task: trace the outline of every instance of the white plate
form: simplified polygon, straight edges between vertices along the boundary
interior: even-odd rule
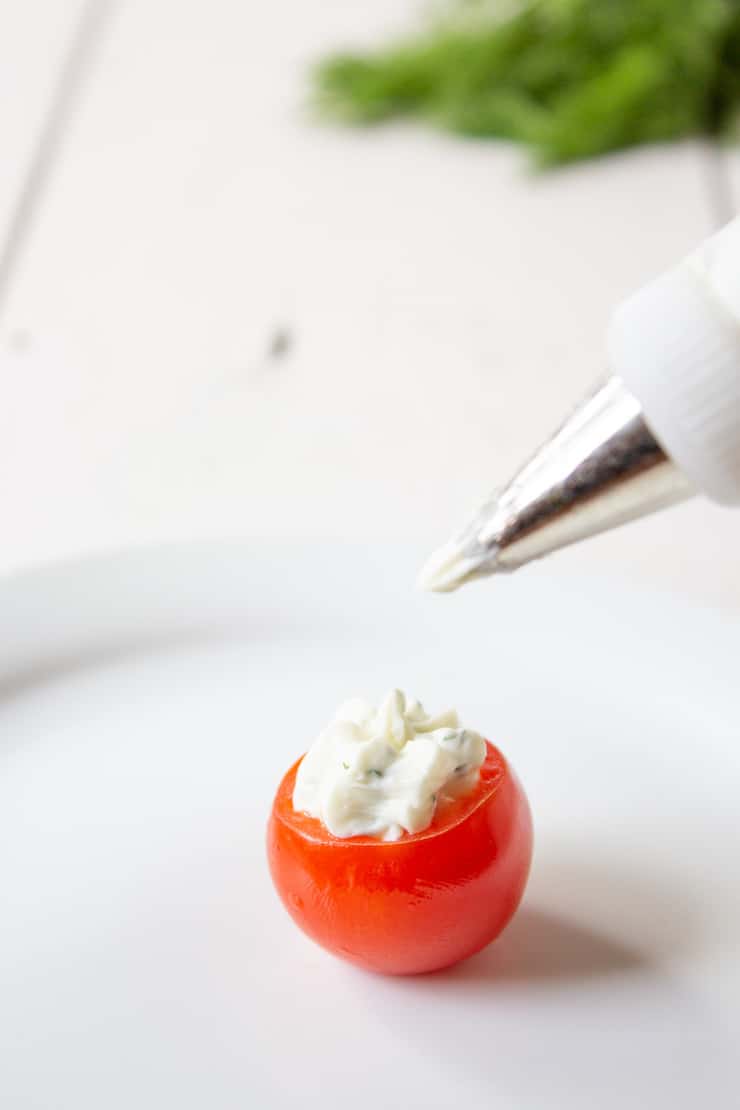
[[[447,598],[416,597],[408,586],[420,553],[295,549],[281,553],[229,547],[143,553],[50,569],[7,581],[0,588],[0,1105],[8,1110],[277,1110],[294,1106],[504,1110],[726,1107],[732,1102],[740,993],[740,694],[740,629],[722,616],[610,584],[580,583],[537,569]],[[485,953],[446,973],[406,981],[375,978],[333,959],[298,933],[273,894],[265,863],[262,832],[276,781],[342,698],[357,691],[376,696],[392,684],[409,688],[434,708],[455,702],[466,720],[498,741],[517,767],[530,794],[536,825],[536,862],[524,906],[506,934]]]

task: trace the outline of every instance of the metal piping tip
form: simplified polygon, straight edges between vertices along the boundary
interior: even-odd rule
[[[693,488],[665,452],[645,422],[639,403],[616,376],[610,378],[591,395],[504,489],[495,492],[478,511],[465,529],[431,556],[418,577],[419,588],[447,593],[474,579],[519,567],[558,549],[692,496]]]

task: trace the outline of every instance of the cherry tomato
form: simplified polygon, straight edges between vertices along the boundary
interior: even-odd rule
[[[500,752],[487,741],[487,753],[475,791],[438,809],[432,824],[423,831],[389,843],[371,837],[335,838],[318,819],[293,810],[292,795],[298,762],[286,773],[277,791],[268,827],[268,857],[273,880],[281,899],[296,923],[313,939],[333,953],[367,969],[388,974],[412,974],[441,969],[475,953],[495,938],[511,918],[521,899],[529,871],[532,849],[532,827],[528,803],[520,784]]]

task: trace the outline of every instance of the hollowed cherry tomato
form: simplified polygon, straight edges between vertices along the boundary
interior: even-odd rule
[[[313,939],[333,953],[367,969],[388,974],[414,974],[443,968],[475,953],[495,938],[514,914],[524,890],[531,862],[532,828],[528,803],[520,784],[500,752],[487,741],[487,754],[474,792],[439,807],[429,828],[389,843],[371,837],[335,838],[318,819],[295,811],[291,800],[298,762],[285,774],[275,797],[268,828],[268,860],[277,892],[296,923]]]

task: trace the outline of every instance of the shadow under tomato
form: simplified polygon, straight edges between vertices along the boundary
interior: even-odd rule
[[[436,980],[448,978],[451,982],[560,983],[653,970],[701,944],[704,922],[690,883],[671,879],[661,871],[649,873],[629,864],[615,865],[614,860],[583,857],[560,844],[543,853],[536,866],[526,900],[501,937],[477,955],[431,977]]]
[[[458,982],[466,980],[494,980],[502,982],[579,980],[639,970],[650,962],[646,955],[622,942],[606,936],[585,925],[548,911],[524,906],[499,940],[477,955],[438,975],[453,978]]]

